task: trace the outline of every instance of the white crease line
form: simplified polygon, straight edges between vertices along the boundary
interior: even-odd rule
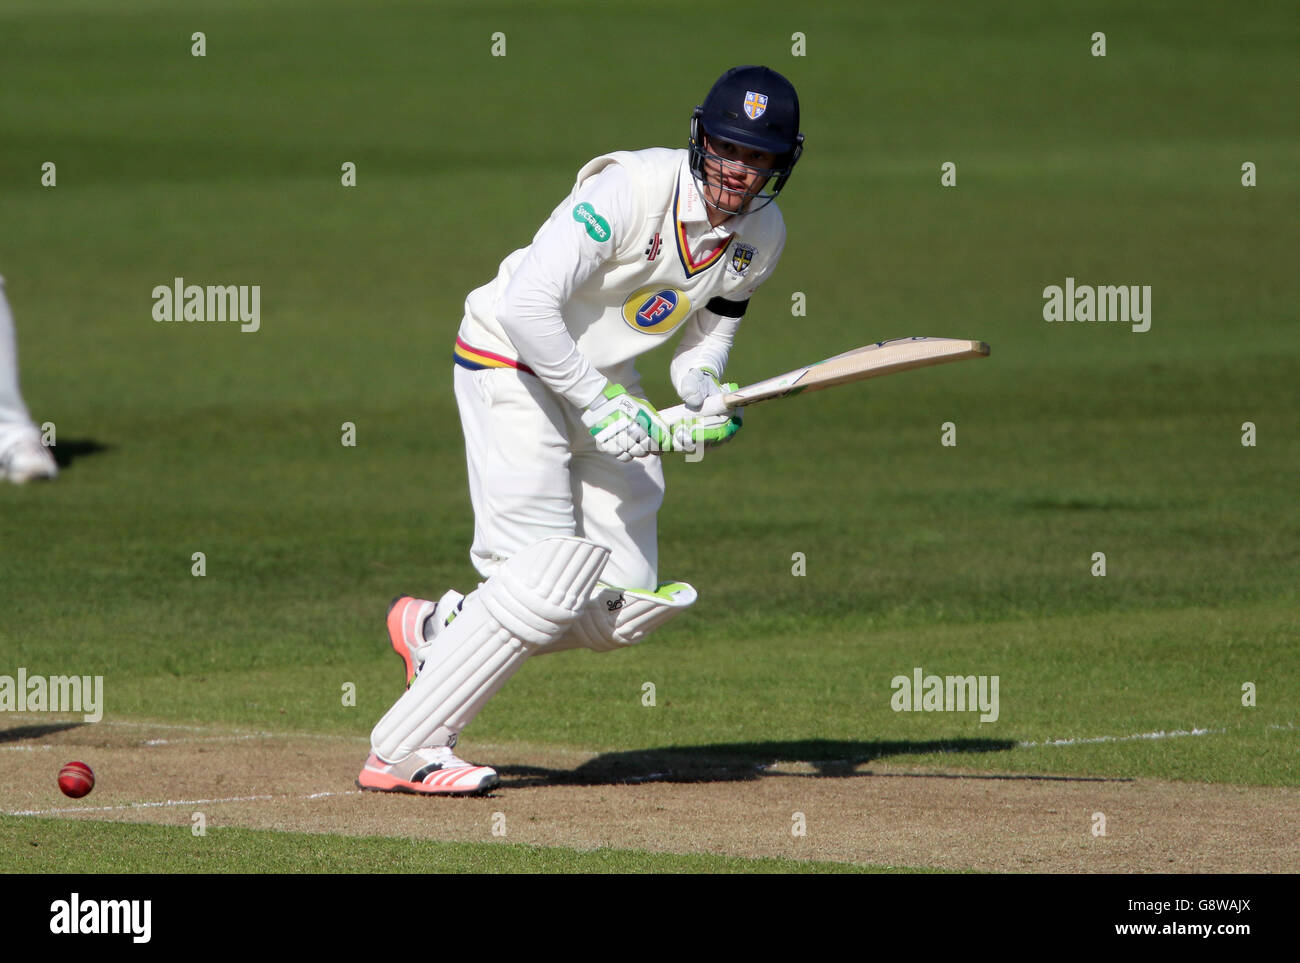
[[[357,738],[348,735],[294,732],[247,731],[235,729],[231,730],[212,726],[196,726],[145,722],[126,720],[105,720],[102,725],[152,729],[169,729],[203,733],[216,733],[213,739],[230,738],[250,739],[255,738],[304,739],[343,740]],[[177,740],[166,740],[173,743],[180,743],[200,740]]]
[[[1194,728],[1189,730],[1158,731],[1122,736],[1105,736],[1086,738],[1073,738],[1053,740],[1042,742],[1023,741],[1016,744],[1020,748],[1049,747],[1145,740],[1151,740],[1225,733],[1227,729],[1212,729]]]
[[[113,726],[160,729],[171,729],[202,732],[220,731],[219,727],[155,723],[147,721],[121,720],[105,720],[101,724],[107,726]]]
[[[217,736],[211,737],[188,739],[168,739],[164,738],[143,740],[140,745],[150,747],[168,745],[185,745],[201,743],[239,741],[268,738],[272,735],[268,733],[257,733],[259,734]]]
[[[280,732],[232,730],[219,727],[161,723],[132,720],[104,720],[94,725],[152,729],[170,729],[204,733],[220,733],[224,735],[211,737],[213,742],[228,739],[276,738],[281,739],[314,739],[330,741],[349,741],[360,745],[366,736],[301,732]],[[480,752],[505,751],[544,751],[555,748],[532,743],[524,744],[474,743]],[[590,759],[601,755],[603,751],[567,747],[567,750]],[[150,741],[141,744],[182,744],[201,740],[174,739]],[[58,748],[55,744],[36,747],[42,749]]]
[[[363,790],[350,790],[342,792],[323,792],[310,794],[305,796],[279,795],[262,795],[192,800],[173,800],[149,802],[138,802],[114,806],[90,807],[69,807],[44,810],[10,811],[6,815],[19,816],[37,816],[70,813],[105,812],[135,809],[158,808],[177,806],[210,805],[225,803],[282,799],[312,799],[361,794]]]

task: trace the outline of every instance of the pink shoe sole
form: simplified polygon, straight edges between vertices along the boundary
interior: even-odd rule
[[[387,615],[387,630],[391,646],[403,661],[405,678],[404,685],[409,690],[416,673],[415,662],[406,639],[413,634],[418,634],[421,627],[406,624],[414,621],[417,616],[420,601],[408,595],[399,595],[391,601]]]
[[[382,762],[372,755],[367,761],[356,781],[358,787],[366,791],[399,792],[420,795],[438,795],[465,796],[482,794],[499,785],[499,777],[493,768],[481,766],[463,766],[433,770],[419,782],[404,779],[372,767],[372,762],[382,766]]]

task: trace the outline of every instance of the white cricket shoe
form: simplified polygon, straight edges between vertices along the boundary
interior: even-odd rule
[[[48,448],[41,443],[40,438],[35,432],[29,433],[24,432],[15,441],[0,452],[0,478],[20,485],[35,480],[51,480],[58,476],[57,465]]]
[[[463,796],[483,793],[497,786],[500,781],[497,772],[489,767],[470,764],[457,757],[450,746],[418,749],[400,763],[388,764],[371,752],[355,783],[363,790],[411,793],[415,794]]]

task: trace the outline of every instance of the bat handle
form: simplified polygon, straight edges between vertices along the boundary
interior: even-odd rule
[[[659,409],[660,416],[670,425],[680,421],[698,417],[704,417],[721,414],[728,409],[727,399],[731,396],[714,395],[707,399],[703,407],[697,411],[690,409],[685,405],[681,404],[668,408]]]
[[[720,415],[727,411],[730,406],[727,400],[732,396],[728,395],[715,394],[706,399],[705,403],[698,413],[701,416],[709,416]]]
[[[658,409],[659,414],[663,420],[670,425],[690,417],[697,413],[691,412],[683,403],[669,408],[664,408]]]

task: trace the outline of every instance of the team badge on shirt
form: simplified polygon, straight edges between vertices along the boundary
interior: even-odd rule
[[[685,319],[691,308],[690,300],[686,293],[675,288],[663,288],[649,287],[637,291],[625,300],[622,310],[625,321],[635,330],[649,334],[665,333],[672,330]]]
[[[732,256],[728,266],[729,272],[739,277],[748,269],[756,252],[756,247],[738,242],[734,245]]]
[[[762,116],[766,109],[768,102],[768,96],[763,94],[752,91],[746,91],[744,103],[744,109],[746,114],[751,120],[755,120]]]

